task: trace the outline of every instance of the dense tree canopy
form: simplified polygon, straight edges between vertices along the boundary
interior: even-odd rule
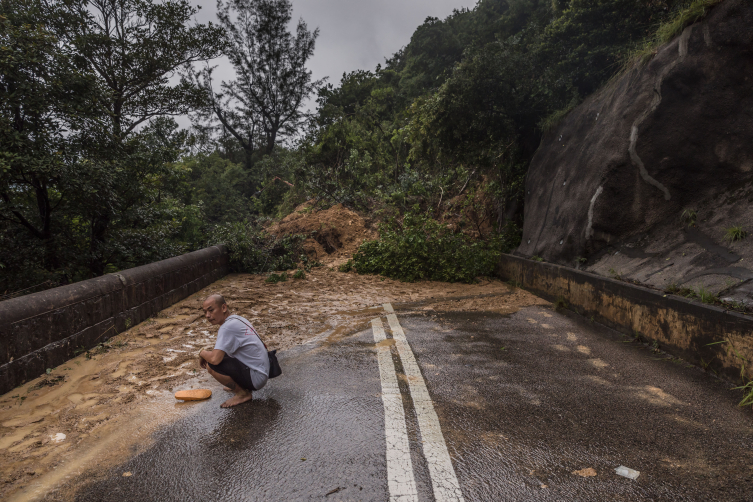
[[[445,19],[427,18],[403,48],[372,71],[359,70],[344,74],[338,85],[315,82],[306,66],[313,53],[318,30],[310,31],[302,19],[290,32],[290,0],[219,0],[219,25],[194,23],[195,8],[186,0],[5,0],[0,3],[0,292],[65,283],[164,258],[222,240],[238,243],[250,263],[289,263],[289,257],[268,261],[266,240],[259,224],[266,218],[284,216],[298,204],[313,198],[324,204],[341,203],[376,214],[416,213],[441,218],[462,211],[494,216],[493,236],[476,235],[490,243],[514,244],[522,217],[522,188],[527,166],[539,143],[542,130],[606,82],[653,36],[660,24],[674,17],[690,0],[480,0],[474,8],[457,10]],[[236,79],[211,88],[211,59],[225,53],[236,70]],[[180,130],[172,117],[189,113],[195,121],[193,130]],[[317,98],[314,116],[303,113],[303,101],[314,92]]]
[[[56,10],[47,10],[35,1],[11,0],[0,4],[0,142],[0,218],[2,222],[2,247],[5,251],[0,259],[3,268],[23,267],[30,261],[36,261],[41,269],[53,272],[59,270],[67,258],[64,254],[73,255],[77,251],[67,246],[67,237],[62,227],[65,213],[81,199],[83,178],[90,169],[81,157],[101,138],[99,118],[91,112],[91,102],[98,98],[95,79],[82,59],[68,47],[60,46],[55,35],[44,22],[60,12]]]
[[[192,63],[212,59],[222,54],[224,31],[215,25],[187,25],[198,11],[186,0],[164,0],[160,2],[149,0],[71,0],[67,9],[54,19],[53,26],[61,41],[68,43],[87,64],[105,90],[99,102],[91,103],[110,118],[113,136],[120,141],[143,123],[155,117],[186,114],[202,103],[203,94],[184,77],[177,84],[170,81],[181,70],[187,70]]]
[[[204,95],[186,79],[172,85],[171,78],[187,64],[220,55],[222,30],[211,26],[188,26],[196,10],[185,1],[101,0],[50,3],[31,0],[11,0],[2,3],[2,112],[1,119],[3,168],[0,182],[2,230],[4,245],[0,261],[6,268],[25,271],[17,280],[26,283],[44,279],[65,282],[103,273],[110,267],[116,268],[170,256],[184,249],[174,240],[176,207],[169,180],[181,175],[171,166],[183,149],[187,136],[164,117],[183,113],[199,105]],[[21,285],[12,279],[7,286]]]
[[[669,0],[480,0],[474,9],[457,10],[444,20],[429,17],[414,33],[409,43],[373,72],[358,71],[344,76],[339,87],[329,86],[320,91],[316,130],[308,137],[306,177],[313,187],[336,201],[371,207],[377,199],[408,207],[417,202],[429,206],[457,195],[467,186],[469,177],[484,185],[497,202],[499,226],[522,219],[522,183],[528,163],[538,145],[543,125],[602,85],[626,64],[632,51],[684,2]]]

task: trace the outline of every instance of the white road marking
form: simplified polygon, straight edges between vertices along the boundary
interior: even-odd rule
[[[460,502],[464,500],[446,445],[439,422],[424,380],[403,330],[395,314],[388,314],[387,318],[398,350],[409,385],[409,389],[413,400],[423,445],[424,455],[427,461],[435,499],[437,502],[454,501]],[[384,310],[394,312],[390,304],[384,304]]]
[[[388,485],[391,501],[418,502],[418,495],[413,470],[402,399],[389,346],[377,346],[377,351],[385,416],[386,453]],[[374,340],[378,343],[386,339],[381,319],[372,319],[372,327]]]

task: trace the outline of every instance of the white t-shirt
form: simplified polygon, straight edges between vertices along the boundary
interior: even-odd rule
[[[259,390],[267,383],[270,365],[267,351],[255,330],[249,321],[239,315],[230,315],[219,328],[215,349],[222,350],[229,356],[237,359],[250,369],[251,380],[255,389]]]

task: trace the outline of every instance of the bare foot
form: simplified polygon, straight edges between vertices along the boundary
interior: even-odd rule
[[[230,392],[232,392],[232,389],[229,387],[225,386],[224,385],[223,390]]]
[[[234,397],[222,403],[221,408],[227,408],[232,407],[248,401],[252,400],[252,391],[242,390],[236,393]]]

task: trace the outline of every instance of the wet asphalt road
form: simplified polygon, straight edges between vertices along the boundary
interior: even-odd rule
[[[603,327],[540,307],[529,307],[510,316],[435,312],[418,314],[395,304],[396,313],[426,384],[464,500],[632,500],[753,500],[753,413],[735,406],[741,395],[698,369],[664,359],[647,348]],[[107,478],[88,484],[78,494],[79,501],[389,500],[385,412],[376,347],[371,329],[334,343],[302,346],[280,355],[285,374],[255,394],[254,403],[227,410],[218,408],[225,394],[216,386],[212,400],[193,404],[195,412],[157,433],[153,446],[111,471]],[[434,500],[430,461],[426,459],[417,410],[397,347],[387,342],[393,361],[403,406],[417,500]],[[621,464],[641,472],[636,481],[617,476],[613,470]],[[597,476],[583,477],[572,472],[592,468]],[[393,336],[386,319],[382,318],[388,339]]]

